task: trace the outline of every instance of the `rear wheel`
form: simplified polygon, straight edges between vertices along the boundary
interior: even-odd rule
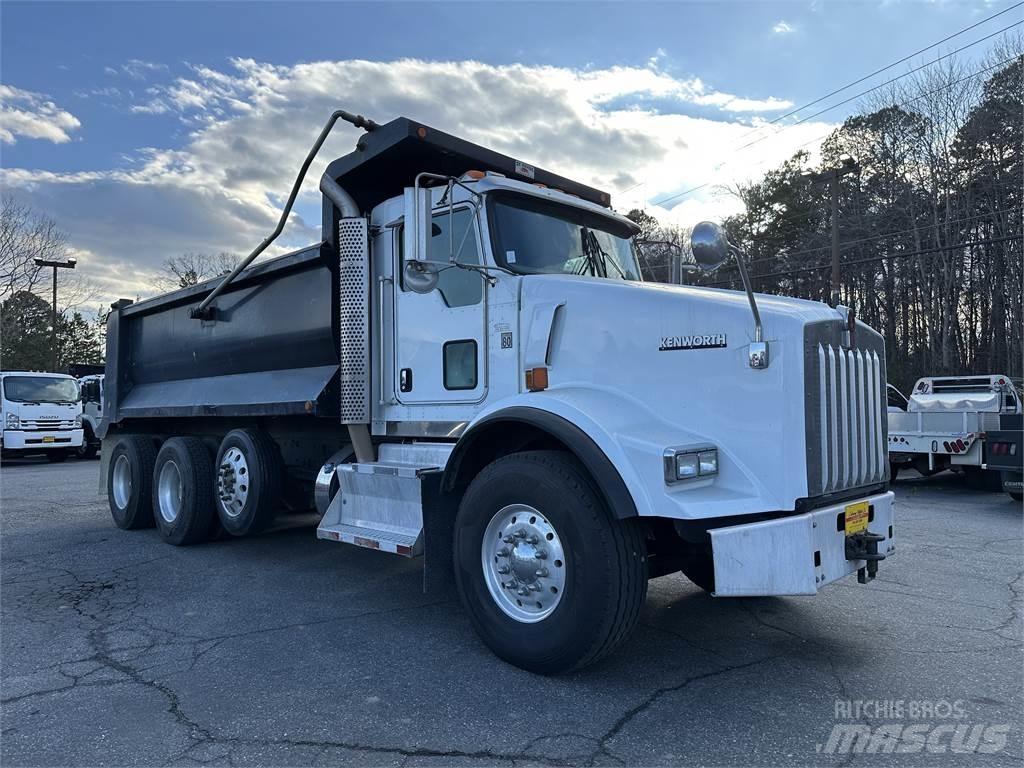
[[[487,466],[471,483],[460,505],[454,531],[455,573],[461,600],[478,634],[493,652],[508,662],[531,671],[550,674],[581,668],[608,654],[622,642],[636,623],[646,592],[647,580],[644,541],[634,523],[615,519],[585,471],[573,457],[563,452],[541,451],[508,455]]]
[[[258,430],[239,429],[229,432],[223,439],[217,454],[215,483],[216,511],[224,530],[236,537],[261,531],[272,523],[282,494],[283,470],[280,454],[275,444],[267,434]]]
[[[62,448],[57,449],[53,449],[46,451],[46,458],[51,463],[59,463],[65,461],[67,457],[67,450]]]
[[[111,449],[107,475],[107,491],[109,507],[115,524],[120,528],[130,530],[154,526],[152,503],[152,480],[156,454],[155,442],[147,436],[125,435],[116,439]]]
[[[162,538],[168,543],[175,545],[187,545],[204,541],[210,536],[213,514],[213,468],[210,452],[202,441],[195,437],[175,437],[167,440],[160,449],[155,464],[152,489],[154,517]]]

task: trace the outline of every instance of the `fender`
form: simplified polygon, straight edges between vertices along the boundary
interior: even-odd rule
[[[492,411],[474,421],[457,444],[445,468],[442,487],[449,491],[456,487],[466,457],[486,439],[492,427],[502,424],[521,424],[533,427],[565,444],[587,470],[615,515],[621,519],[638,516],[637,506],[621,475],[607,455],[590,436],[575,424],[559,415],[532,405],[512,405]]]
[[[446,468],[444,488],[449,491],[472,477],[472,472],[500,454],[488,453],[488,441],[477,438],[494,434],[495,422],[504,421],[509,428],[522,423],[535,437],[537,432],[550,436],[566,446],[583,463],[618,516],[659,517],[673,519],[703,519],[793,508],[783,499],[774,497],[758,476],[719,441],[720,435],[701,434],[671,421],[642,402],[615,389],[581,382],[556,386],[540,392],[521,393],[492,404],[474,419],[456,446]],[[665,486],[662,451],[668,446],[709,443],[719,446],[720,475],[713,484]],[[514,440],[511,450],[521,450]]]

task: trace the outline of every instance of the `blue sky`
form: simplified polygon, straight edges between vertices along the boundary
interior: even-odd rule
[[[749,177],[825,133],[856,105],[848,105],[766,141],[742,160],[730,155],[756,121],[770,119],[1013,4],[978,2],[814,2],[631,3],[406,3],[3,3],[0,7],[0,81],[6,88],[0,126],[0,157],[6,189],[56,216],[106,292],[147,292],[162,259],[187,250],[247,250],[273,219],[272,201],[285,191],[307,145],[333,105],[385,120],[403,113],[621,193],[619,204],[643,204],[708,180],[724,185]],[[673,220],[733,210],[736,204],[710,191],[683,199]],[[315,191],[305,191],[285,245],[315,238]],[[1024,18],[1018,8],[938,49],[943,53]],[[349,132],[324,148],[340,155],[352,146]],[[967,64],[988,48],[981,44],[962,57]]]

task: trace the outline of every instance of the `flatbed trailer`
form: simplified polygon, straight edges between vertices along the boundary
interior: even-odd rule
[[[904,412],[892,411],[888,413],[888,448],[892,476],[902,467],[913,468],[926,476],[948,469],[965,472],[976,485],[998,489],[999,474],[987,474],[988,449],[985,441],[989,432],[999,428],[1002,416],[1021,413],[1020,395],[1012,380],[1001,373],[983,376],[925,377],[916,382]]]

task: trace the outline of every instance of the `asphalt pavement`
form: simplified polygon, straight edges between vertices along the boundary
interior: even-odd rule
[[[162,543],[155,530],[127,532],[114,528],[98,488],[99,461],[49,463],[29,460],[6,462],[0,473],[0,757],[3,766],[182,765],[1022,765],[1022,508],[1005,494],[974,492],[952,474],[897,482],[896,551],[868,586],[851,578],[826,588],[816,597],[713,599],[676,574],[652,581],[639,628],[614,656],[575,675],[538,677],[501,662],[480,643],[455,598],[423,595],[418,562],[316,539],[312,528],[299,526],[251,538],[176,549]]]

